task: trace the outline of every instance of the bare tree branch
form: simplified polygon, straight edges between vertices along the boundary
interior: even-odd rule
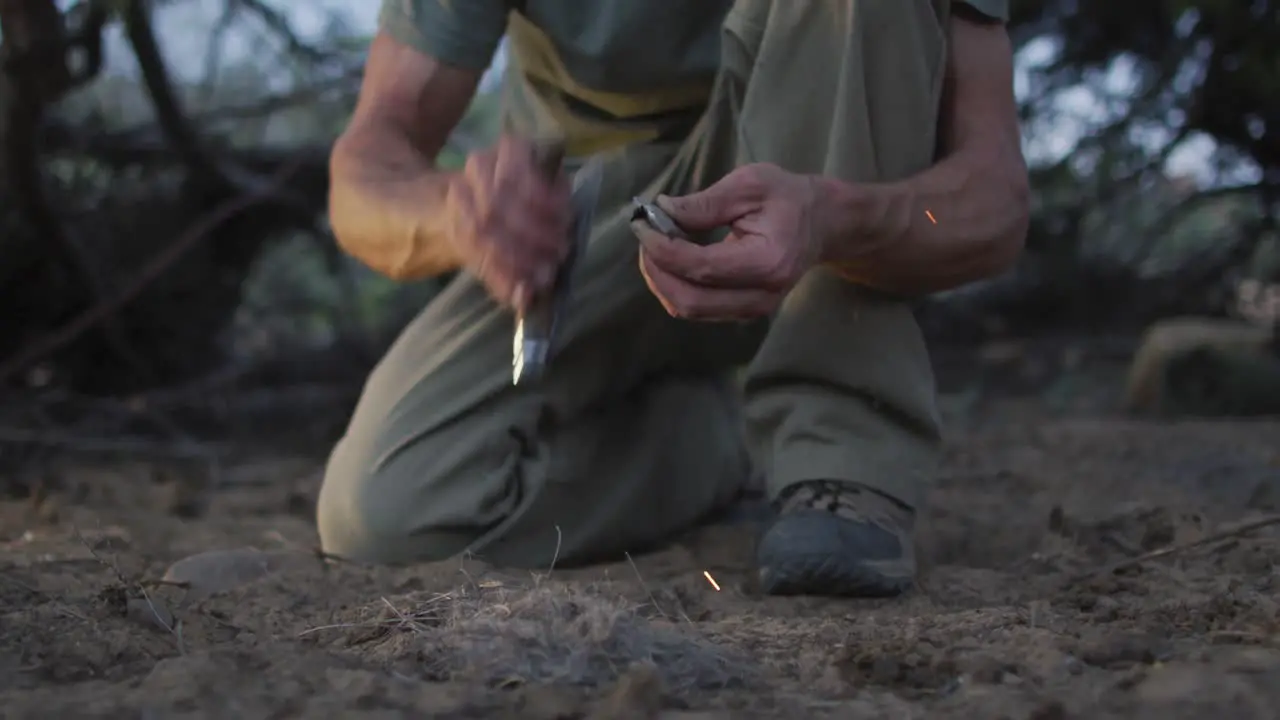
[[[111,316],[137,296],[188,251],[224,222],[252,207],[272,199],[273,193],[283,187],[297,169],[298,163],[284,166],[267,185],[254,194],[240,196],[218,207],[196,222],[188,231],[146,263],[126,285],[125,289],[105,303],[94,306],[60,329],[32,344],[24,351],[0,365],[0,385],[52,353],[65,346],[96,325]]]
[[[127,36],[137,58],[142,77],[152,102],[158,123],[174,150],[182,159],[194,176],[207,182],[225,185],[227,181],[215,162],[203,148],[198,134],[185,115],[176,96],[164,59],[152,27],[148,4],[143,0],[125,0],[123,16]]]

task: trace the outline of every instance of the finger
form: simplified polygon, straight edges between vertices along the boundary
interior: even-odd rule
[[[755,319],[772,313],[781,297],[777,292],[761,290],[710,288],[695,285],[667,272],[653,262],[643,251],[640,257],[640,269],[647,286],[671,316],[689,320],[708,321],[735,321]]]
[[[519,213],[526,222],[536,225],[540,231],[554,236],[556,246],[561,244],[561,238],[567,234],[571,223],[571,197],[568,182],[563,176],[558,176],[555,182],[545,182],[538,178],[532,178],[525,182],[517,185],[518,196],[512,203],[521,209]]]
[[[530,229],[529,238],[563,255],[566,236],[571,223],[569,183],[562,173],[550,178],[537,168],[531,157],[517,150],[513,150],[505,156],[494,180],[493,202],[498,203],[507,228]]]
[[[490,148],[469,154],[463,168],[463,173],[469,182],[478,187],[488,187],[491,183],[497,163],[497,154],[496,149]]]
[[[532,291],[542,291],[547,289],[553,284],[556,273],[563,260],[562,245],[553,245],[546,242],[530,228],[516,229],[512,234],[505,237],[504,242],[508,245],[504,249],[511,272],[515,278],[529,285]]]
[[[529,293],[541,292],[551,287],[561,262],[559,256],[555,250],[534,244],[525,234],[529,231],[516,231],[488,238],[487,242],[491,247],[490,255],[485,266],[477,272],[496,291],[511,292],[517,283],[525,285]]]
[[[516,198],[526,196],[532,188],[542,188],[553,180],[544,171],[537,166],[534,145],[527,140],[509,135],[499,139],[496,154],[493,187],[495,197],[506,203],[512,203]]]
[[[706,230],[730,224],[755,209],[760,201],[760,194],[748,168],[741,168],[730,173],[706,189],[683,196],[658,195],[655,202],[682,227],[692,230]]]
[[[786,286],[784,277],[785,262],[778,250],[761,236],[754,235],[743,238],[731,238],[725,241],[704,246],[675,238],[669,238],[648,228],[647,224],[639,223],[644,226],[634,230],[639,238],[644,252],[651,256],[654,263],[665,271],[696,285],[732,289],[758,289],[779,290]]]
[[[639,268],[646,285],[668,314],[673,317],[679,317],[679,309],[671,297],[679,292],[678,284],[669,274],[652,264],[645,253],[641,251],[639,255]]]
[[[532,300],[532,293],[526,284],[518,281],[514,286],[510,298],[510,305],[518,314],[523,314],[529,306]]]
[[[511,278],[507,273],[496,267],[491,263],[477,279],[481,282],[492,299],[499,305],[506,308],[521,308],[527,291]]]
[[[480,279],[493,299],[500,305],[522,313],[541,290],[532,283],[522,277],[522,273],[508,261],[494,259],[490,264],[485,273]]]
[[[494,255],[493,263],[513,282],[523,282],[532,293],[544,291],[552,285],[557,271],[569,249],[568,231],[558,223],[549,220],[523,205],[505,210],[497,216],[492,230],[486,237]]]
[[[493,215],[496,219],[494,233],[499,236],[506,252],[515,256],[518,264],[541,264],[545,262],[557,263],[565,257],[567,250],[570,216],[567,192],[563,198],[537,188],[540,179],[530,176],[524,182],[508,184],[505,194],[495,196],[492,201],[499,204]]]
[[[507,206],[501,214],[500,226],[504,235],[519,238],[520,243],[527,245],[537,252],[548,252],[554,255],[562,255],[571,225],[568,210],[559,210],[537,205],[525,200],[518,200]]]
[[[504,176],[503,180],[509,185],[540,201],[550,200],[559,194],[558,189],[563,182],[566,190],[563,194],[567,199],[567,183],[558,160],[552,165],[544,165],[539,147],[527,139],[514,136],[504,136],[500,143],[500,169]]]
[[[479,239],[472,248],[472,261],[468,263],[468,268],[486,287],[494,299],[504,306],[519,307],[531,296],[552,283],[557,265],[554,257],[530,258],[527,248],[509,236],[499,234],[485,236]]]

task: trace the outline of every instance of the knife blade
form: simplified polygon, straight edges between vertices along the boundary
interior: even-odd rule
[[[575,173],[571,193],[571,223],[569,234],[570,250],[558,270],[550,291],[535,297],[517,320],[513,341],[512,384],[525,385],[534,382],[542,377],[555,350],[557,334],[571,298],[572,274],[589,240],[602,183],[602,167],[598,158],[593,158]],[[539,164],[551,175],[558,173],[563,157],[563,146],[551,145],[540,148]]]
[[[654,202],[645,200],[639,197],[635,197],[632,202],[633,208],[632,221],[643,220],[651,227],[667,237],[685,240],[690,238],[681,227],[664,211]]]

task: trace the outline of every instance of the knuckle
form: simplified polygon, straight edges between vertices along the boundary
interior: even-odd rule
[[[686,211],[696,215],[704,215],[711,212],[714,208],[711,199],[704,195],[699,195],[681,199],[675,202],[677,209]]]
[[[484,211],[475,214],[473,221],[476,234],[481,237],[494,239],[502,237],[505,233],[505,221],[503,215],[493,211],[492,205]]]
[[[740,180],[744,189],[751,191],[757,192],[766,186],[768,173],[766,164],[761,163],[757,163],[741,167],[741,176]]]

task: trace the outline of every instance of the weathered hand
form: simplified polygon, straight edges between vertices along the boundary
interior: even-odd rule
[[[647,285],[672,316],[700,320],[747,320],[772,314],[797,282],[818,262],[822,254],[822,241],[815,227],[814,208],[817,192],[812,179],[769,164],[754,164],[738,168],[707,189],[684,197],[659,197],[656,203],[684,228],[695,232],[728,225],[730,233],[724,242],[703,246],[660,234],[642,221],[631,224],[642,245],[640,264]]]
[[[504,135],[493,148],[471,154],[461,172],[452,177],[448,199],[453,226],[450,237],[469,270],[481,280],[498,303],[519,309],[525,306],[535,293],[546,290],[553,282],[556,271],[569,249],[567,234],[570,220],[568,180],[562,175],[550,181],[536,164],[533,144],[525,140]]]

